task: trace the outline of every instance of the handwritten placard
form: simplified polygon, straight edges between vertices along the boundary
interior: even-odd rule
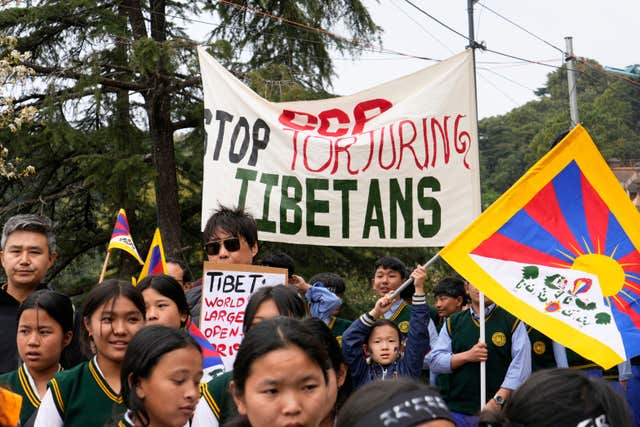
[[[287,269],[251,265],[204,262],[203,274],[202,297],[200,320],[200,329],[208,340],[214,345],[221,356],[226,370],[231,370],[238,349],[243,336],[243,325],[245,309],[251,294],[263,287],[287,284]]]

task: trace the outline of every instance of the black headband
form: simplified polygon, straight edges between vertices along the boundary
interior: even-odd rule
[[[429,390],[422,389],[408,392],[398,395],[383,404],[362,418],[354,427],[384,427],[388,426],[399,427],[409,427],[419,423],[439,419],[446,419],[454,422],[451,414],[445,402],[436,392]]]

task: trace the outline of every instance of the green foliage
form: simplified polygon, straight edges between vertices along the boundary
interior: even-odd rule
[[[569,100],[566,68],[563,67],[548,75],[547,85],[535,91],[539,98],[513,110],[505,115],[487,118],[479,121],[480,154],[483,207],[487,207],[509,188],[537,161],[549,151],[558,136],[570,129]],[[606,159],[640,159],[640,139],[637,134],[640,129],[640,101],[637,88],[625,82],[611,78],[597,71],[598,64],[589,61],[590,66],[582,64],[577,84],[578,102],[580,120],[592,137]]]

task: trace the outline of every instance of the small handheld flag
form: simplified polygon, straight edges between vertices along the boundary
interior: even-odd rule
[[[144,278],[148,276],[167,273],[166,261],[160,231],[157,227],[146,259],[141,273],[137,280],[137,284]]]
[[[203,370],[205,374],[212,378],[224,372],[225,370],[223,362],[219,352],[216,349],[208,340],[197,326],[193,322],[189,322],[188,329],[188,333],[197,341],[201,348],[203,359]]]
[[[130,254],[142,265],[143,262],[138,252],[131,236],[130,230],[126,214],[124,209],[120,209],[116,221],[107,250],[110,252],[113,248],[122,250]]]

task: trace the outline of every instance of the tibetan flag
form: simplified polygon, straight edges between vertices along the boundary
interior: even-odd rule
[[[157,228],[154,235],[148,254],[141,273],[137,281],[138,284],[144,277],[160,274],[167,274],[166,260],[161,237],[160,230]]]
[[[606,368],[640,354],[640,215],[599,152],[585,129],[578,125],[504,194],[446,247],[439,253],[452,267],[499,305],[552,339]]]
[[[188,329],[188,333],[197,341],[201,348],[203,359],[203,368],[204,374],[209,376],[208,380],[203,380],[204,383],[226,371],[220,354],[212,344],[207,339],[199,328],[193,322],[189,322]]]
[[[110,251],[115,248],[122,250],[130,254],[142,265],[143,262],[138,252],[132,239],[128,222],[125,211],[126,210],[120,208],[107,250]]]

